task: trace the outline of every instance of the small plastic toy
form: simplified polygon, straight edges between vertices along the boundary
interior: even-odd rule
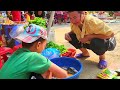
[[[97,75],[98,78],[103,79],[113,79],[119,74],[114,71],[112,71],[106,68],[107,69],[103,69],[102,72]]]

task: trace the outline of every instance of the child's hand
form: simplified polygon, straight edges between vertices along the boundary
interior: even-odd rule
[[[53,75],[52,77],[52,72],[48,70],[48,71],[43,74],[42,73],[43,78],[48,79],[52,79]]]

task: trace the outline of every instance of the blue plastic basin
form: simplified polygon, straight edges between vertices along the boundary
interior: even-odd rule
[[[64,79],[78,79],[80,74],[81,74],[83,68],[82,63],[78,60],[74,58],[66,57],[58,57],[60,58],[55,58],[51,59],[52,62],[61,67],[71,67],[75,68],[78,72],[75,74],[67,78]]]

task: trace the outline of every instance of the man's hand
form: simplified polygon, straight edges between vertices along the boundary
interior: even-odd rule
[[[72,40],[69,34],[67,32],[65,35],[65,40],[70,41]]]
[[[86,43],[86,42],[91,40],[93,38],[92,35],[85,35],[83,39],[82,37],[80,40],[81,43]]]

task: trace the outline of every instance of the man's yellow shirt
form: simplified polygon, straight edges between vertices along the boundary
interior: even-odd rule
[[[97,34],[102,34],[108,36],[112,34],[113,32],[111,28],[103,21],[99,19],[96,17],[90,15],[86,15],[85,18],[82,29],[81,31],[80,28],[77,26],[71,23],[71,31],[75,33],[78,40],[81,40],[79,39],[84,38],[84,35]],[[89,44],[91,42],[89,41],[87,42],[85,42]]]

